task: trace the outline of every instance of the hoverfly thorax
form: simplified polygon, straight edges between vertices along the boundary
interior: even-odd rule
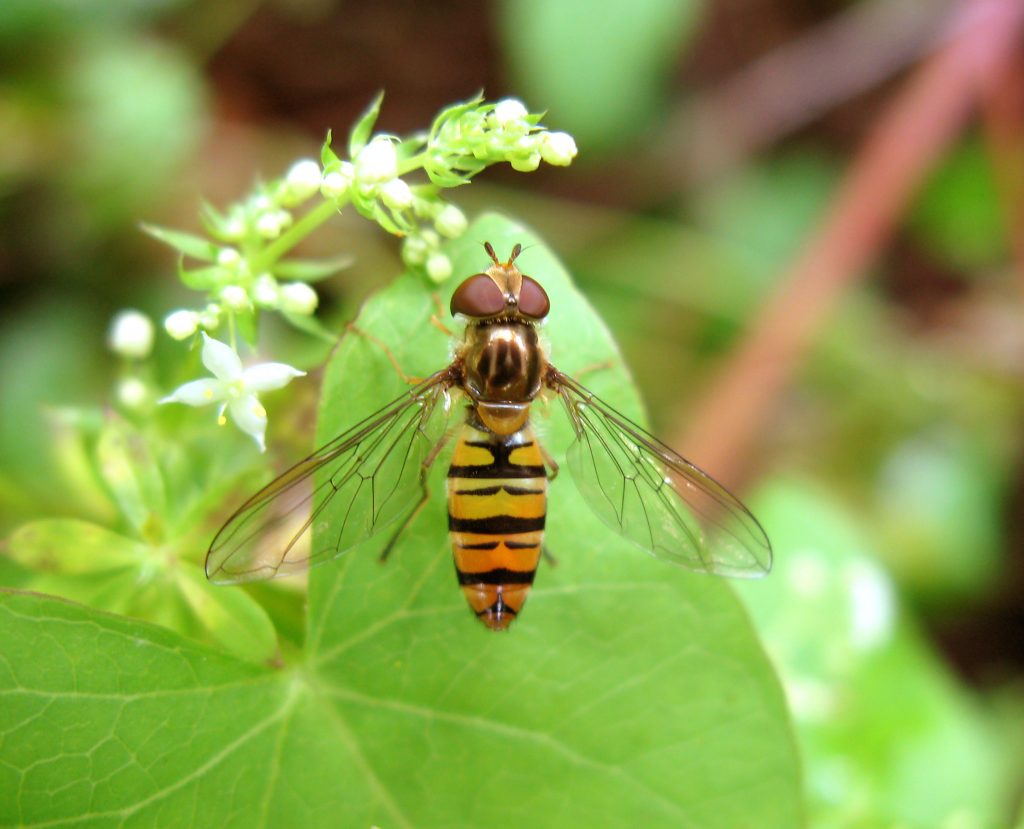
[[[521,428],[526,421],[529,405],[541,390],[544,367],[544,361],[535,326],[548,313],[549,301],[542,287],[534,280],[520,271],[513,263],[521,250],[520,245],[515,246],[508,261],[503,263],[498,260],[491,246],[486,244],[486,248],[494,263],[487,271],[469,277],[456,289],[451,302],[452,313],[465,315],[469,319],[459,353],[462,358],[466,389],[476,405],[477,414],[484,425],[497,434],[510,434]]]

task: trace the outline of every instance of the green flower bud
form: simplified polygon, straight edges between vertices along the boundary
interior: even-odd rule
[[[572,136],[564,132],[555,132],[553,133],[543,133],[540,144],[540,152],[544,161],[555,166],[568,166],[578,153],[576,144]]]
[[[379,189],[379,194],[383,202],[389,207],[396,210],[400,210],[405,209],[411,206],[413,202],[413,194],[407,183],[398,177],[382,184]]]
[[[299,282],[283,284],[280,289],[281,306],[283,310],[293,313],[304,315],[309,315],[313,313],[318,305],[318,297],[314,289],[305,283]]]
[[[169,336],[176,340],[185,340],[196,333],[199,323],[199,316],[195,311],[181,309],[171,313],[164,319],[164,327]]]
[[[137,359],[145,358],[151,352],[154,336],[154,325],[148,316],[136,310],[125,310],[118,313],[113,320],[108,335],[108,343],[111,350],[122,356]]]
[[[428,256],[426,264],[426,270],[430,279],[436,283],[441,283],[448,279],[452,274],[453,268],[451,261],[448,256],[436,250]]]
[[[321,179],[321,172],[320,165],[312,159],[305,159],[296,163],[290,168],[285,177],[285,185],[287,200],[292,204],[298,204],[313,196],[320,189]]]
[[[459,208],[454,205],[449,204],[444,207],[437,216],[434,223],[435,227],[439,233],[448,238],[455,238],[462,235],[465,231],[467,227],[467,219],[465,215]]]

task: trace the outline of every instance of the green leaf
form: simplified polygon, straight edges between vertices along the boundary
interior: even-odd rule
[[[355,159],[361,149],[365,146],[369,139],[379,114],[384,93],[382,90],[374,99],[366,111],[362,114],[350,133],[349,144],[349,159]]]
[[[183,285],[191,289],[201,291],[209,291],[219,286],[224,281],[225,271],[221,266],[211,266],[193,269],[189,269],[184,266],[184,257],[178,262],[178,276]]]
[[[316,282],[330,277],[351,266],[354,261],[354,257],[350,255],[341,255],[329,259],[319,260],[287,259],[277,263],[273,269],[274,274],[280,278],[310,282]]]
[[[287,322],[297,329],[317,338],[327,343],[336,344],[338,340],[338,334],[325,326],[315,317],[282,310],[281,313]]]
[[[188,256],[204,261],[216,261],[220,248],[216,244],[204,238],[186,232],[176,231],[149,224],[143,223],[140,227],[145,233],[170,246]]]
[[[89,522],[73,519],[44,519],[21,526],[11,537],[8,543],[8,553],[17,562],[33,570],[56,571],[65,574],[80,574],[138,566],[148,555],[148,549],[144,544]]]
[[[414,825],[480,825],[499,813],[508,825],[613,825],[792,826],[800,824],[795,752],[779,687],[738,603],[724,582],[687,573],[644,556],[598,524],[564,473],[551,486],[549,547],[559,565],[542,567],[524,614],[507,636],[492,634],[476,621],[464,602],[451,569],[440,463],[432,483],[434,498],[399,542],[383,569],[375,558],[384,538],[310,573],[310,656],[337,717],[346,723],[398,806]],[[487,216],[474,223],[462,239],[446,248],[458,273],[474,274],[488,261],[479,243],[489,239],[501,257],[521,241],[520,267],[542,281],[553,302],[546,331],[556,366],[570,372],[611,359],[616,368],[586,376],[586,382],[630,415],[641,410],[608,333],[573,287],[556,259],[532,233],[502,217]],[[419,279],[409,273],[365,305],[356,325],[385,345],[406,373],[422,377],[445,364],[449,342],[429,321],[436,306]],[[349,333],[325,371],[318,436],[324,442],[407,389],[380,344]],[[548,420],[537,403],[541,431],[556,458],[563,457],[570,430],[555,405]],[[417,758],[427,750],[433,762],[422,765]]]
[[[328,130],[325,140],[321,148],[321,166],[325,169],[330,168],[340,160],[337,155],[333,150],[331,146],[333,138],[332,131]]]
[[[265,610],[243,590],[225,590],[209,583],[200,569],[189,567],[180,567],[176,570],[177,584],[186,602],[206,630],[232,654],[254,661],[266,661],[274,655],[277,647],[275,629]]]
[[[644,556],[597,525],[565,475],[553,483],[550,510],[550,544],[559,566],[543,566],[522,619],[505,636],[488,632],[467,609],[451,571],[443,503],[443,469],[438,465],[433,499],[382,567],[377,541],[311,572],[308,640],[298,665],[278,671],[236,660],[160,629],[38,596],[0,594],[0,723],[4,760],[0,767],[0,823],[29,826],[60,822],[111,825],[471,827],[514,826],[791,827],[801,825],[797,761],[779,686],[738,603],[724,582],[686,573]],[[528,246],[519,262],[546,285],[554,305],[549,332],[557,366],[572,371],[617,355],[606,331],[535,236],[505,219],[488,215],[448,249],[459,273],[474,273],[487,261],[478,242],[488,238],[503,255],[517,240]],[[448,359],[448,340],[430,322],[436,303],[420,278],[410,272],[365,305],[358,325],[390,348],[407,373],[424,375]],[[407,389],[378,343],[350,333],[327,367],[318,435],[332,436]],[[639,402],[620,365],[585,379],[630,414],[639,414]],[[557,455],[564,451],[569,431],[553,406],[544,439]]]

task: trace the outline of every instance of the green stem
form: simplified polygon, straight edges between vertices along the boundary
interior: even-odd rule
[[[398,165],[398,175],[401,176],[420,168],[423,166],[428,154],[426,150],[402,161]]]
[[[251,260],[250,265],[254,274],[259,274],[271,268],[277,261],[314,230],[334,215],[342,206],[339,202],[326,200],[308,212],[272,243],[266,246],[260,254]]]
[[[230,344],[232,349],[237,353],[237,342],[235,316],[233,311],[229,310],[227,314]]]

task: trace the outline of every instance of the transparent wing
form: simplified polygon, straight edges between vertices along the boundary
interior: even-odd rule
[[[573,379],[552,369],[553,384],[564,402],[577,437],[568,452],[568,464],[577,485],[594,512],[615,531],[657,557],[694,570],[728,576],[759,577],[771,569],[772,553],[766,534],[748,509],[715,480],[592,394]]]
[[[306,569],[309,565],[332,558],[365,540],[414,508],[422,493],[424,464],[433,460],[433,451],[445,433],[449,405],[439,405],[452,385],[450,369],[446,368],[345,432],[275,479],[245,502],[223,526],[211,544],[206,561],[206,576],[215,583],[236,583],[267,579]]]

